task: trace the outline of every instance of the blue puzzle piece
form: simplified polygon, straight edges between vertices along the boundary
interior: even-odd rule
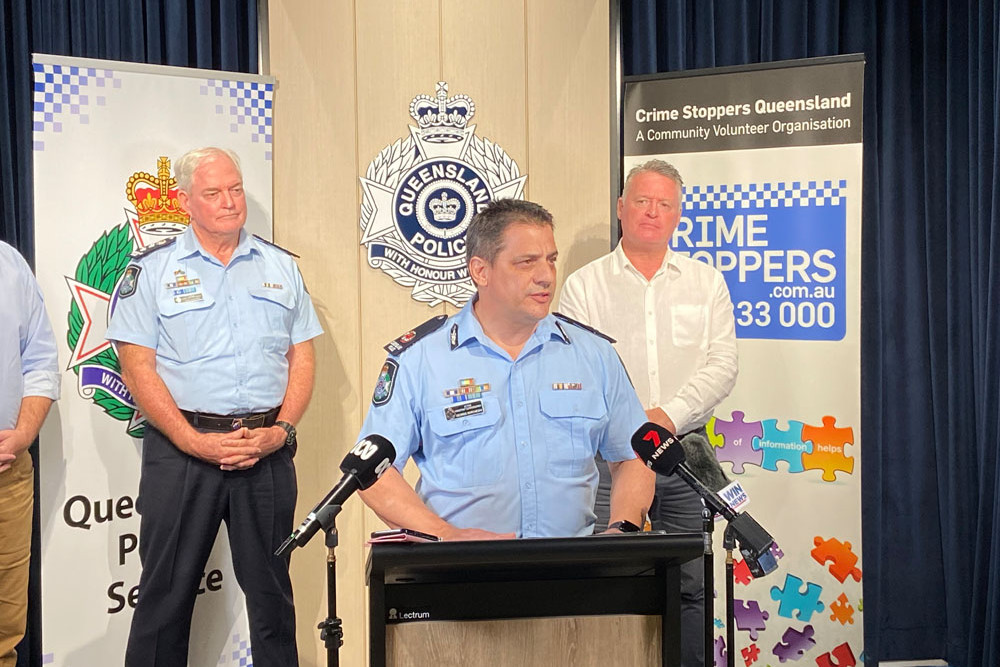
[[[761,467],[767,470],[778,471],[777,461],[785,461],[788,465],[788,473],[799,473],[804,472],[802,453],[812,453],[814,444],[810,441],[802,442],[802,432],[803,422],[790,420],[788,430],[782,430],[777,427],[777,419],[762,420],[763,434],[760,438],[754,438],[752,445],[753,449],[761,451],[763,455]]]
[[[779,602],[779,615],[788,618],[794,618],[807,623],[813,614],[822,611],[826,606],[818,599],[822,591],[822,586],[811,582],[807,583],[804,591],[802,590],[803,580],[787,572],[783,588],[771,587],[771,594],[772,599]]]

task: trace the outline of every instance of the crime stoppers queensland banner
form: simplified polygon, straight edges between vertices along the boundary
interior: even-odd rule
[[[271,237],[271,132],[273,79],[259,76],[37,55],[34,59],[34,183],[36,270],[60,349],[64,389],[40,435],[43,664],[71,667],[121,664],[136,596],[140,569],[138,550],[139,518],[135,508],[144,420],[122,380],[115,351],[104,338],[117,287],[132,252],[185,230],[189,218],[178,208],[172,162],[189,148],[212,145],[234,149],[241,158],[249,211],[247,231]],[[224,526],[202,578],[194,615],[190,659],[192,665],[250,665],[249,637],[242,595],[234,576]]]
[[[624,170],[656,157],[676,165],[685,181],[682,219],[671,241],[672,249],[716,266],[726,279],[734,305],[739,351],[739,377],[732,395],[717,409],[707,428],[718,460],[750,495],[748,510],[775,538],[778,569],[756,581],[736,554],[734,646],[727,645],[722,524],[716,531],[715,665],[724,665],[727,652],[734,651],[736,665],[800,663],[828,666],[860,664],[863,652],[860,475],[860,265],[863,60],[847,57],[626,79],[623,116]]]

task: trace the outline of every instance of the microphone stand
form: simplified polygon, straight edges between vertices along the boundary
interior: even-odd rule
[[[735,531],[730,524],[724,532],[723,546],[726,551],[726,621],[728,650],[727,655],[727,667],[735,667],[735,640],[734,597],[734,564],[733,551],[736,542]]]
[[[714,643],[714,556],[713,547],[714,513],[703,501],[702,515],[703,523],[704,551],[703,559],[704,565],[704,623],[706,664],[713,653]]]
[[[327,652],[327,667],[340,667],[339,650],[343,643],[342,621],[337,615],[337,601],[336,560],[335,549],[338,545],[338,534],[335,521],[342,508],[338,505],[328,505],[315,515],[326,535],[325,542],[328,549],[326,565],[326,572],[328,595],[327,605],[328,615],[326,619],[319,623],[317,627],[320,631],[320,639],[324,641]]]

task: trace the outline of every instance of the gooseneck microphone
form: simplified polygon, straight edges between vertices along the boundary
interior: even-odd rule
[[[328,523],[340,512],[342,504],[357,490],[366,489],[373,485],[392,464],[396,455],[393,445],[381,435],[371,434],[360,441],[348,452],[340,466],[344,475],[335,487],[317,504],[300,525],[280,546],[275,555],[281,557],[298,547],[304,546],[321,527],[326,528]]]
[[[652,422],[647,422],[634,433],[631,440],[632,447],[641,460],[656,473],[666,475],[675,474],[691,487],[704,501],[707,507],[715,513],[722,515],[730,525],[740,544],[740,549],[753,575],[758,578],[776,569],[777,563],[771,551],[774,541],[772,536],[765,530],[747,513],[737,513],[714,491],[698,478],[685,462],[685,450],[678,439],[666,429]]]

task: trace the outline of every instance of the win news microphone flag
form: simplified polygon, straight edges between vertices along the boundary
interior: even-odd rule
[[[656,473],[666,475],[676,474],[702,498],[709,509],[725,518],[733,530],[740,545],[740,550],[754,577],[761,577],[777,568],[777,563],[771,551],[774,538],[748,514],[734,512],[727,502],[703,483],[685,463],[686,455],[683,447],[678,439],[666,429],[652,422],[647,422],[634,433],[631,440],[632,447],[641,460]]]
[[[372,434],[358,442],[348,453],[339,467],[344,474],[338,483],[307,516],[302,523],[285,541],[274,554],[281,557],[298,547],[304,546],[316,532],[339,513],[342,505],[356,490],[370,488],[394,462],[396,454],[394,447],[386,438],[377,434]]]

